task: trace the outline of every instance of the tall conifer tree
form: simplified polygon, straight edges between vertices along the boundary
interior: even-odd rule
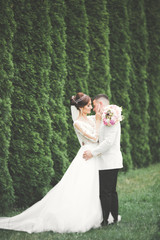
[[[148,110],[150,118],[149,124],[150,126],[149,134],[149,138],[150,148],[152,156],[152,161],[154,162],[158,162],[160,158],[160,149],[159,145],[160,141],[160,120],[159,122],[160,116],[160,1],[152,0],[153,1],[148,0],[146,2],[145,0],[145,5],[147,21],[147,26],[149,41],[149,59],[147,68],[148,74],[148,81],[147,81],[150,100],[149,102],[149,106]]]
[[[111,97],[110,86],[110,78],[109,55],[109,33],[108,10],[106,7],[106,0],[98,0],[94,1],[90,0],[86,0],[88,1],[85,1],[88,19],[89,21],[89,40],[90,52],[89,56],[90,70],[89,74],[88,81],[89,94],[93,97],[98,94],[103,93],[107,94],[110,98]]]
[[[12,43],[15,30],[15,22],[12,7],[12,2],[8,1],[2,0],[0,10],[0,20],[1,18],[0,26],[0,62],[0,211],[4,211],[8,208],[10,208],[14,200],[14,194],[12,180],[8,168],[9,149],[11,133],[10,129],[11,125],[11,95],[13,91],[12,81],[13,79],[14,71],[12,55],[13,49]]]
[[[74,133],[72,122],[70,110],[70,100],[71,96],[76,94],[78,92],[83,92],[88,94],[88,86],[87,82],[89,71],[89,63],[88,59],[89,55],[88,36],[88,23],[85,5],[83,0],[66,0],[66,8],[67,10],[65,19],[66,23],[67,42],[66,46],[67,60],[67,77],[65,87],[66,91],[65,98],[68,117],[69,128],[68,143],[68,152],[69,158],[71,161],[74,157],[79,147],[79,144],[75,132]],[[75,148],[71,148],[72,145]]]
[[[128,2],[128,10],[130,22],[130,35],[131,55],[130,55],[132,63],[132,67],[134,72],[134,78],[131,79],[131,87],[130,91],[131,107],[130,121],[131,131],[130,129],[132,148],[132,157],[135,167],[141,167],[151,162],[151,156],[150,151],[148,133],[149,135],[149,119],[148,110],[149,98],[147,86],[147,75],[148,53],[148,38],[146,24],[146,19],[144,9],[144,1],[133,0]]]
[[[51,58],[52,62],[50,74],[50,101],[49,99],[50,114],[52,121],[52,130],[53,132],[51,146],[52,157],[54,164],[54,168],[55,174],[52,183],[54,184],[58,182],[64,173],[64,172],[69,164],[67,153],[67,133],[68,129],[66,113],[65,105],[64,104],[66,100],[64,97],[65,92],[64,87],[67,73],[66,66],[66,54],[65,50],[66,44],[66,34],[65,32],[66,28],[64,19],[65,15],[66,9],[64,1],[58,0],[54,1],[50,0],[50,16],[52,27],[52,31],[51,35],[52,43]],[[67,98],[68,101],[68,95]]]
[[[109,17],[110,35],[110,65],[112,80],[111,78],[111,83],[112,103],[123,107],[123,114],[125,118],[122,124],[122,129],[121,144],[124,163],[124,169],[126,170],[132,167],[131,148],[129,132],[130,128],[129,123],[130,105],[130,101],[128,91],[130,87],[130,81],[129,77],[131,69],[131,65],[130,58],[128,53],[129,49],[128,23],[128,18],[126,4],[126,0],[120,0],[116,1],[112,0],[108,2]]]
[[[50,145],[51,139],[51,122],[50,117],[47,111],[49,96],[49,73],[51,62],[49,55],[50,53],[50,22],[48,16],[48,9],[47,2],[41,1],[35,2],[31,0],[29,1],[22,0],[21,2],[14,1],[14,10],[17,27],[17,31],[14,40],[14,59],[16,71],[13,84],[14,86],[14,93],[12,97],[13,116],[12,131],[10,162],[10,168],[14,184],[15,191],[17,198],[17,202],[19,206],[29,205],[41,198],[48,190],[52,175],[53,175],[53,163],[51,159]]]

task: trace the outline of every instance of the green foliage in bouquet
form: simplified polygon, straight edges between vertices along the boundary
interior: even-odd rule
[[[11,123],[11,113],[12,115],[11,106],[11,95],[13,91],[12,81],[14,74],[14,69],[12,56],[13,48],[12,43],[15,30],[15,23],[12,8],[11,9],[12,3],[10,1],[1,0],[0,17],[1,20],[0,25],[0,47],[1,45],[0,52],[0,110],[0,212],[8,209],[13,204],[14,200],[14,193],[12,180],[8,169],[9,147],[10,146],[11,130],[10,131]]]
[[[129,131],[130,129],[129,121],[130,107],[130,100],[128,91],[130,87],[130,81],[129,77],[131,69],[131,65],[130,58],[128,53],[129,49],[128,21],[127,9],[124,1],[118,0],[115,5],[115,0],[110,0],[107,5],[109,13],[109,25],[111,34],[110,35],[110,68],[112,79],[110,84],[112,96],[112,104],[116,104],[122,108],[122,112],[124,116],[124,120],[121,125],[122,126],[121,145],[123,157],[124,165],[124,169],[126,170],[132,167],[131,148]]]
[[[108,11],[106,7],[106,0],[99,0],[95,1],[89,0],[85,2],[86,6],[86,8],[89,24],[89,47],[90,45],[89,59],[90,69],[88,79],[88,83],[89,93],[91,97],[93,97],[97,95],[102,93],[107,94],[110,98],[111,96],[110,87],[110,83],[111,75],[110,77],[109,56],[109,24]]]

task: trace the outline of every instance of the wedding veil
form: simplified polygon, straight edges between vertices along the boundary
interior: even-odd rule
[[[73,105],[71,105],[71,112],[73,121],[76,121],[79,115],[79,110]]]

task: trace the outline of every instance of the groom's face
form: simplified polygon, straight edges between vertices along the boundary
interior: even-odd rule
[[[93,101],[93,107],[94,105],[93,110],[95,113],[100,111],[101,106],[99,102],[96,100]]]

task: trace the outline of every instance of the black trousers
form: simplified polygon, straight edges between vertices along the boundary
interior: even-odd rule
[[[118,170],[120,169],[113,169],[109,170],[101,170],[99,171],[100,189],[100,197],[103,215],[103,219],[107,224],[108,222],[109,213],[111,212],[112,215],[114,219],[114,221],[117,221],[118,217],[118,196],[116,190],[117,180],[118,174]]]

